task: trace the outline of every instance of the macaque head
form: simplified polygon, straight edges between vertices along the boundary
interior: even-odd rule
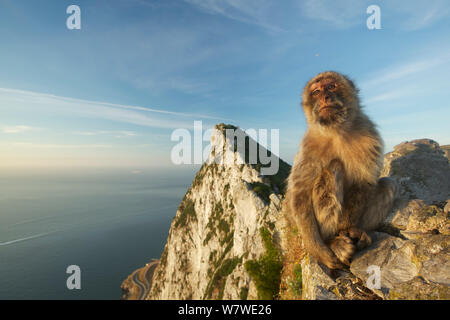
[[[337,126],[351,123],[355,116],[359,111],[359,106],[358,91],[352,81],[340,73],[330,71],[319,74],[310,80],[305,86],[302,97],[302,104],[308,124],[318,124],[326,126]]]

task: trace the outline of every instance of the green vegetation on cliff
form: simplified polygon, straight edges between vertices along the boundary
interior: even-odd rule
[[[255,282],[258,293],[258,299],[267,300],[275,299],[278,295],[281,277],[282,263],[280,254],[273,242],[270,232],[265,228],[261,226],[260,232],[266,251],[258,260],[248,260],[245,264],[245,268]]]
[[[175,222],[175,227],[184,227],[188,221],[190,219],[195,220],[197,219],[195,209],[195,205],[193,201],[189,199],[185,199],[180,205],[179,207],[180,213]]]
[[[221,300],[223,297],[226,280],[227,277],[232,273],[236,266],[240,263],[242,259],[237,257],[225,260],[215,273],[208,284],[204,297],[204,299],[212,298],[214,290],[217,290],[217,299]]]

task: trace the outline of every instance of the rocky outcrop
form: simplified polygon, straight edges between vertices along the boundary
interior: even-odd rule
[[[153,258],[152,261],[148,263],[143,267],[136,270],[123,281],[121,285],[122,293],[122,300],[140,300],[144,299],[147,295],[152,285],[152,280],[154,271],[159,264],[159,260]]]
[[[262,164],[258,161],[253,164],[234,147],[232,138],[226,137],[225,129],[236,129],[241,133],[242,131],[232,126],[218,125],[211,138],[212,151],[208,159],[196,175],[192,184],[181,203],[171,226],[168,238],[159,265],[154,274],[153,285],[147,299],[242,299],[271,298],[278,292],[281,257],[278,250],[273,243],[278,230],[277,225],[281,218],[281,196],[280,191],[291,167],[280,159],[278,175],[265,177],[260,172]],[[274,268],[274,272],[261,272],[260,268]],[[272,287],[261,287],[262,282],[273,283]],[[251,140],[246,140],[246,150],[248,147]],[[258,150],[267,151],[258,145]]]
[[[443,145],[445,146],[441,146],[441,148],[444,152],[444,153],[449,160],[450,158],[450,145]]]
[[[136,275],[136,273],[140,272],[140,269],[137,269],[124,280],[121,285],[122,296],[121,299],[124,300],[138,300],[141,296],[141,292],[142,290],[137,283],[135,283],[133,279]]]
[[[450,177],[449,162],[444,153],[436,141],[428,139],[422,139],[402,143],[394,147],[394,151],[385,155],[383,168],[381,174],[383,176],[390,176],[401,186],[402,198],[409,199],[422,199],[428,203],[432,203],[438,201],[444,201],[449,198],[450,188]]]
[[[450,165],[437,143],[431,140],[423,139],[403,143],[395,147],[393,151],[385,156],[382,175],[392,177],[401,186],[401,195],[381,230],[370,234],[373,241],[372,245],[354,256],[349,271],[334,275],[307,255],[302,261],[303,281],[303,299],[364,299],[371,298],[394,299],[450,299],[450,221],[449,217],[450,201]],[[342,286],[342,282],[346,284],[345,291]]]

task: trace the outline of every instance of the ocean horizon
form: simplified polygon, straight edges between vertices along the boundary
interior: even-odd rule
[[[153,258],[159,258],[165,245],[171,222],[176,213],[176,209],[191,183],[195,173],[193,169],[132,169],[74,170],[14,172],[0,172],[0,299],[121,299],[121,282],[136,269],[142,267]],[[67,290],[66,281],[69,276],[66,272],[68,265],[78,265],[81,270],[81,290]]]

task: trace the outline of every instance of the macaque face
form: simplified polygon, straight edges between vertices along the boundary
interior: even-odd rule
[[[303,96],[303,104],[305,108],[305,112],[308,112],[313,121],[325,125],[339,124],[349,120],[354,106],[355,97],[356,93],[356,89],[341,76],[333,73],[323,73],[325,74],[320,74],[311,80],[306,87]]]

